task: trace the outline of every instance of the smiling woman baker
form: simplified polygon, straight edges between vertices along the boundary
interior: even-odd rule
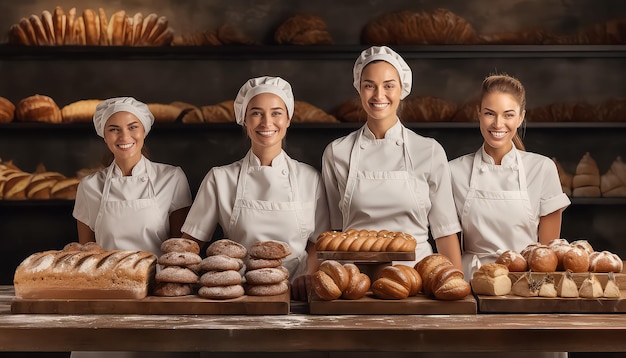
[[[114,159],[108,167],[82,179],[78,188],[73,215],[77,220],[78,236],[81,243],[95,241],[107,250],[143,250],[161,256],[160,244],[171,237],[179,237],[181,228],[192,201],[187,178],[181,168],[165,164],[151,162],[142,153],[144,141],[154,122],[154,117],[145,104],[131,97],[120,97],[106,100],[98,105],[93,118],[95,129],[98,135],[103,138]]]
[[[519,252],[528,245],[537,241],[546,244],[560,236],[562,211],[571,203],[562,191],[556,167],[552,160],[542,155],[526,152],[517,131],[524,121],[526,100],[524,87],[517,79],[507,75],[492,75],[483,80],[480,105],[477,109],[480,129],[484,142],[477,152],[455,159],[450,162],[455,203],[462,226],[464,275],[468,281],[481,264],[494,262],[504,250],[514,250]]]
[[[410,94],[412,82],[412,71],[401,56],[386,46],[378,47],[374,46],[362,52],[355,63],[353,71],[353,84],[360,96],[362,106],[367,115],[367,122],[362,128],[329,144],[323,153],[322,174],[328,198],[332,229],[362,229],[398,231],[409,233],[417,240],[416,259],[411,265],[432,253],[431,245],[427,243],[430,229],[439,253],[447,256],[457,268],[461,270],[461,256],[457,233],[461,230],[455,213],[447,158],[443,147],[434,139],[421,136],[406,128],[397,116],[398,108],[402,99]]]
[[[313,167],[290,158],[281,147],[294,112],[294,98],[290,84],[282,78],[265,76],[248,80],[241,88],[236,97],[234,106],[237,123],[244,126],[251,143],[251,148],[243,159],[228,165],[212,168],[204,178],[182,229],[184,236],[205,242],[211,239],[218,223],[222,227],[225,236],[244,245],[248,249],[257,241],[273,240],[286,242],[290,246],[292,254],[283,261],[282,265],[288,269],[292,283],[292,299],[306,300],[305,280],[308,274],[313,273],[319,265],[315,253],[314,242],[321,232],[329,230],[326,198],[319,173]]]

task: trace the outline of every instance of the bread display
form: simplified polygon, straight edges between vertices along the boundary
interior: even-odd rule
[[[27,97],[19,101],[16,107],[15,116],[16,121],[27,122],[62,123],[62,118],[61,111],[53,99],[47,96],[39,94]]]
[[[14,277],[14,284],[16,297],[21,298],[129,298],[138,299],[147,296],[150,281],[154,278],[157,258],[151,253],[142,251],[104,250],[95,243],[90,246],[77,244],[62,250],[53,250],[35,253],[23,260],[16,269]]]
[[[446,9],[439,8],[431,12],[427,11],[414,12],[410,11],[402,11],[384,14],[368,22],[362,31],[361,38],[363,44],[374,45],[400,45],[443,44],[471,44],[476,42],[476,34],[472,26],[464,19]]]
[[[572,197],[601,197],[600,184],[600,176],[598,167],[596,162],[588,151],[581,159],[578,164],[573,179],[572,188],[573,186]]]
[[[248,295],[257,296],[272,296],[282,294],[289,291],[289,272],[286,268],[282,266],[282,260],[291,254],[291,250],[288,244],[284,242],[271,240],[265,241],[257,241],[248,249],[249,258],[247,261],[250,265],[246,266],[246,271],[244,276],[246,280],[245,287],[245,291]],[[276,266],[269,266],[273,262]],[[261,265],[261,259],[265,265]]]
[[[314,273],[311,277],[311,286],[316,294],[321,300],[328,301],[341,298],[349,300],[355,300],[364,296],[370,288],[371,280],[366,274],[360,272],[359,268],[355,265],[351,263],[342,264],[334,260],[325,260],[320,265],[319,270]]]
[[[448,258],[440,254],[431,254],[418,262],[415,266],[415,268],[422,279],[422,291],[428,296],[443,300],[458,300],[462,299],[471,293],[471,286],[465,279],[462,271],[454,267]]]
[[[171,297],[187,295],[193,293],[194,287],[198,282],[198,275],[194,267],[199,264],[202,260],[198,254],[199,250],[197,243],[193,240],[181,238],[170,238],[161,244],[162,255],[158,258],[157,263],[159,264],[155,278],[157,282],[153,291],[153,295]]]
[[[69,104],[61,108],[62,122],[66,123],[79,122],[91,122],[97,106],[101,101],[97,99],[88,99],[86,100],[80,100]]]
[[[256,45],[255,41],[235,27],[227,24],[224,24],[216,29],[204,31],[198,31],[175,35],[171,43],[172,46],[209,46],[232,45]]]
[[[7,123],[12,122],[15,116],[15,106],[12,102],[7,99],[3,97],[0,97],[0,123]]]
[[[27,18],[22,18],[19,23],[11,26],[8,33],[9,43],[14,45],[41,46],[79,45],[84,46],[163,46],[171,44],[175,31],[168,25],[167,17],[150,14],[145,17],[140,13],[131,16],[123,10],[118,10],[108,18],[104,10],[100,7],[97,11],[88,8],[79,13],[75,8],[71,8],[66,15],[61,7],[57,6],[52,14],[48,9],[43,11],[41,16],[31,15]]]
[[[508,275],[510,270],[505,265],[496,263],[486,264],[481,266],[479,270],[475,271],[470,282],[472,289],[475,294],[496,296],[508,294],[511,290],[512,286],[512,282]]]
[[[311,14],[300,14],[289,17],[275,30],[274,39],[277,44],[300,45],[328,45],[333,43],[332,37],[327,28],[326,23],[321,17]]]
[[[622,197],[626,196],[626,165],[619,155],[612,163],[608,171],[600,177],[600,189],[602,197]]]
[[[316,243],[316,251],[323,251],[363,252],[410,252],[414,251],[417,244],[416,240],[409,234],[400,232],[391,232],[387,230],[359,230],[351,229],[344,232],[331,231],[320,234]]]

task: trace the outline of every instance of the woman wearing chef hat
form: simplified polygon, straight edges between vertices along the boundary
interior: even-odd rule
[[[181,227],[192,201],[187,178],[180,167],[151,162],[142,153],[145,138],[149,132],[154,121],[154,117],[145,104],[131,97],[119,97],[103,101],[97,107],[93,119],[96,132],[104,141],[114,157],[113,162],[106,168],[83,178],[78,188],[73,215],[77,220],[78,236],[81,243],[95,241],[107,250],[142,250],[152,252],[159,257],[161,242],[171,237],[179,237]]]
[[[480,106],[477,110],[480,129],[484,142],[477,152],[452,160],[450,164],[456,208],[462,225],[463,265],[466,279],[470,280],[473,274],[483,263],[494,262],[502,252],[509,249],[519,252],[528,245],[538,241],[545,244],[552,240],[560,237],[562,211],[571,203],[562,191],[556,167],[552,160],[539,154],[526,152],[517,131],[524,121],[526,100],[524,87],[517,79],[507,75],[492,75],[483,80]]]
[[[225,236],[248,247],[260,240],[279,240],[289,244],[292,254],[283,261],[283,266],[287,268],[293,281],[292,294],[295,299],[304,299],[304,274],[316,270],[318,265],[314,249],[314,243],[319,233],[330,229],[325,195],[319,174],[313,167],[290,158],[281,147],[294,112],[294,98],[290,84],[282,78],[265,76],[248,80],[239,91],[233,104],[237,123],[244,127],[251,143],[251,148],[243,159],[229,165],[212,168],[202,182],[182,230],[185,236],[202,241],[210,241],[218,223],[223,230]]]
[[[461,269],[461,258],[457,233],[461,230],[454,210],[448,162],[444,149],[433,139],[423,137],[406,128],[397,116],[398,107],[402,99],[410,94],[412,82],[412,71],[402,57],[388,47],[374,47],[364,50],[355,62],[353,73],[353,84],[360,96],[362,105],[367,115],[367,122],[362,128],[329,144],[323,153],[322,174],[328,198],[332,229],[363,229],[399,231],[410,233],[417,240],[416,261],[432,253],[431,245],[427,242],[430,229],[439,253],[446,255],[457,267]]]
[[[77,221],[79,242],[83,243],[95,241],[107,250],[140,250],[152,252],[157,256],[161,255],[160,244],[171,237],[180,237],[180,230],[192,201],[191,194],[186,176],[180,167],[151,162],[142,153],[144,141],[154,122],[154,117],[145,104],[131,97],[119,97],[103,101],[97,107],[93,119],[96,133],[103,138],[115,160],[106,168],[83,178],[79,184],[73,214]],[[136,352],[72,352],[71,357],[157,357],[184,356],[179,354],[152,352],[148,353]],[[185,356],[197,356],[189,354]]]

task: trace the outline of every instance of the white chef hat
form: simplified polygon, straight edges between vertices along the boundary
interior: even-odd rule
[[[148,134],[154,121],[154,117],[147,105],[139,101],[132,97],[117,97],[105,100],[98,104],[93,119],[95,128],[98,135],[104,138],[104,128],[107,121],[114,113],[121,112],[128,112],[133,114],[140,120],[144,127],[146,135]]]
[[[280,97],[285,104],[290,119],[292,118],[294,111],[294,98],[291,86],[287,81],[279,77],[262,76],[248,80],[241,88],[238,93],[234,102],[234,108],[236,120],[238,124],[243,126],[248,103],[255,96],[262,93],[271,93]]]
[[[412,71],[402,57],[390,48],[386,46],[372,46],[361,53],[354,64],[353,73],[354,80],[353,85],[360,94],[360,89],[361,75],[364,67],[371,62],[381,60],[391,64],[398,72],[402,88],[401,99],[403,99],[410,94],[412,83]]]

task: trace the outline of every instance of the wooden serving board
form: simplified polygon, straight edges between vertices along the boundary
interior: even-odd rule
[[[356,300],[350,300],[340,299],[329,301],[323,301],[313,292],[310,297],[309,308],[311,314],[332,314],[336,315],[349,314],[402,314],[406,315],[415,314],[477,314],[477,303],[474,297],[470,295],[461,300],[449,301],[437,300],[428,298],[420,294],[416,296],[400,300],[385,300],[374,297],[370,292],[363,298]]]
[[[478,311],[481,313],[626,313],[626,291],[621,290],[621,298],[568,298],[524,297],[513,295],[493,296],[481,295],[477,295],[478,305]]]
[[[336,251],[317,251],[317,258],[321,260],[335,260],[340,261],[363,262],[369,262],[374,263],[398,261],[415,261],[415,251],[407,252],[358,252]]]
[[[235,299],[221,300],[215,300],[207,299],[197,295],[192,295],[177,297],[168,297],[148,296],[142,299],[26,299],[14,298],[11,304],[11,313],[42,314],[170,314],[255,315],[281,315],[290,313],[290,292],[274,296],[243,296]]]

